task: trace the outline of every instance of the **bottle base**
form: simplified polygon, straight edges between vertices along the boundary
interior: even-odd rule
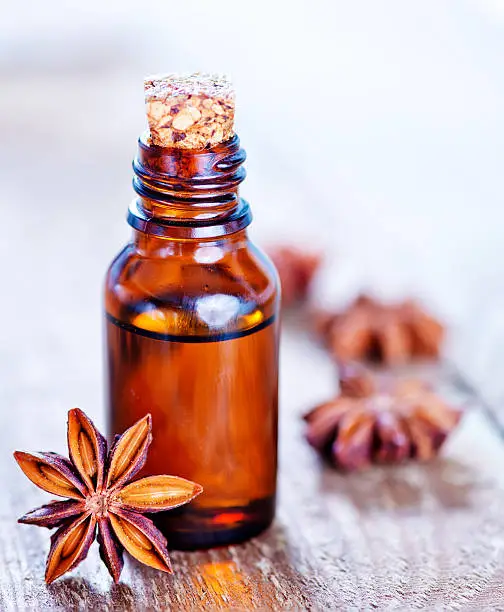
[[[245,507],[205,508],[190,507],[177,509],[173,511],[151,516],[156,525],[168,539],[168,548],[172,550],[198,550],[240,543],[258,535],[269,527],[274,519],[275,509],[275,496],[252,502]]]

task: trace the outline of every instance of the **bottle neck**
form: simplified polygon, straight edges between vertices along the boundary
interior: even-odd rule
[[[246,156],[237,136],[210,149],[192,150],[159,147],[151,144],[145,135],[138,140],[138,152],[133,164],[134,174],[133,185],[138,197],[130,206],[128,220],[131,226],[141,232],[161,237],[195,239],[216,238],[237,232],[245,228],[251,221],[249,206],[238,194],[238,187],[247,174],[242,166]]]
[[[218,237],[182,239],[171,239],[134,230],[132,240],[136,251],[146,257],[153,258],[163,258],[173,256],[190,256],[200,263],[215,263],[221,260],[224,255],[249,246],[249,240],[246,228],[236,232]]]

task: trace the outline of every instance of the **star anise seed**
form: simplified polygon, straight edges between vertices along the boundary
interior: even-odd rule
[[[425,383],[417,379],[397,380],[389,376],[372,377],[370,373],[355,367],[342,366],[340,374],[340,396],[315,408],[303,417],[307,423],[306,438],[309,443],[332,461],[336,467],[348,471],[365,468],[372,463],[399,463],[409,458],[424,461],[431,459],[436,455],[450,433],[460,420],[462,413],[460,409],[450,406]]]
[[[382,362],[389,365],[399,365],[407,363],[416,358],[438,358],[444,334],[443,326],[414,302],[409,300],[396,304],[385,304],[366,296],[361,296],[344,311],[336,314],[320,313],[316,318],[316,328],[335,357],[343,361],[365,360]]]
[[[305,251],[298,248],[287,246],[277,246],[267,250],[278,272],[281,284],[282,294],[282,307],[289,307],[306,299],[311,284],[314,276],[321,263],[321,255],[318,253]]]
[[[58,529],[51,537],[51,546],[47,561],[45,580],[50,583],[77,566],[87,555],[96,533],[100,548],[100,555],[114,580],[118,582],[123,566],[123,549],[142,563],[168,573],[172,572],[165,537],[143,513],[153,513],[172,509],[189,502],[203,491],[201,486],[185,479],[167,475],[153,476],[132,480],[145,464],[148,448],[152,440],[151,416],[147,415],[115,440],[109,452],[107,442],[84,412],[76,408],[68,412],[68,444],[70,460],[55,453],[32,454],[16,451],[14,457],[25,474],[32,482],[45,491],[68,499],[64,501],[54,501],[24,515],[17,522]]]

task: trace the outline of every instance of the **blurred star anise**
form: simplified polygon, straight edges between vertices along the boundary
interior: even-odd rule
[[[152,440],[151,416],[147,415],[116,439],[109,452],[105,438],[99,433],[90,419],[78,408],[68,412],[68,444],[70,460],[52,452],[32,454],[16,451],[13,455],[24,473],[32,482],[45,491],[68,499],[64,501],[55,501],[34,510],[20,518],[18,522],[59,529],[51,536],[51,545],[46,567],[45,581],[50,583],[79,564],[86,557],[97,530],[101,557],[116,583],[119,579],[123,566],[123,548],[143,564],[172,573],[165,537],[143,513],[153,513],[171,509],[187,503],[203,491],[200,485],[175,476],[159,475],[132,480],[145,464],[148,448]]]
[[[347,471],[362,469],[373,463],[399,463],[407,459],[428,460],[436,455],[449,434],[458,423],[462,414],[460,410],[450,406],[433,391],[425,382],[415,379],[399,380],[386,376],[375,377],[362,369],[345,365],[340,373],[340,395],[333,400],[318,406],[303,417],[307,423],[306,437],[308,442],[332,461],[335,466]]]
[[[268,253],[276,267],[279,275],[282,291],[282,307],[289,307],[306,299],[313,277],[321,262],[321,255],[318,253],[305,251],[299,248],[287,246],[277,246],[269,249]]]
[[[365,360],[382,362],[388,365],[398,365],[406,363],[416,358],[438,358],[444,334],[444,328],[437,320],[428,314],[415,301],[409,300],[396,304],[385,304],[366,296],[360,296],[345,311],[335,314],[318,314],[316,321],[316,325],[325,342],[335,357],[343,361]]]

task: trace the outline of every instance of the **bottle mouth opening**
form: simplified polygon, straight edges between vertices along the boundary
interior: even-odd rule
[[[133,164],[133,170],[138,177],[144,180],[169,185],[175,184],[185,186],[198,190],[213,182],[241,182],[245,177],[245,171],[240,167],[246,159],[246,152],[241,148],[239,138],[236,134],[229,140],[205,149],[181,149],[169,147],[162,147],[152,144],[148,131],[143,133],[138,140],[138,152]]]
[[[251,219],[248,204],[239,198],[238,187],[247,175],[242,165],[246,157],[245,151],[240,147],[240,140],[236,134],[229,140],[205,149],[192,150],[153,145],[147,131],[139,138],[137,155],[133,163],[134,176],[133,187],[139,198],[130,206],[128,221],[134,228],[161,236],[167,236],[176,230],[180,234],[183,227],[191,237],[219,236],[237,231],[247,226]]]
[[[133,183],[134,189],[139,196],[160,202],[201,206],[209,206],[230,203],[235,199],[239,184],[245,179],[246,173],[242,165],[246,158],[245,152],[240,146],[240,142],[237,135],[225,143],[221,143],[211,148],[192,151],[192,150],[161,147],[147,143],[145,134],[140,137],[137,155],[133,163],[134,176]]]

